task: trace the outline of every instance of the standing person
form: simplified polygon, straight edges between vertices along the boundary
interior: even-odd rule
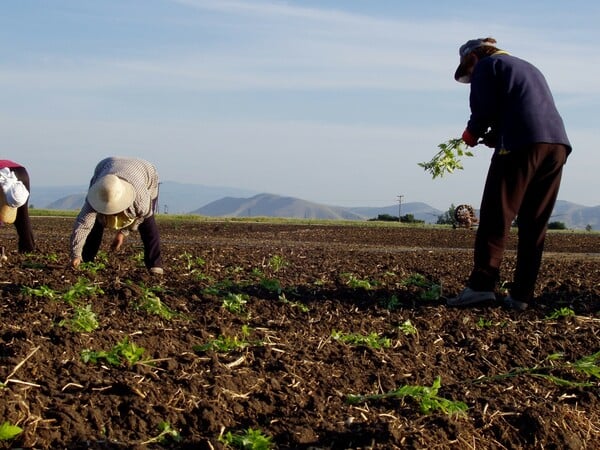
[[[476,236],[474,252],[474,265],[466,287],[457,297],[448,300],[449,306],[465,306],[495,299],[495,288],[499,278],[499,271],[511,225],[518,215],[518,234],[517,261],[509,294],[503,301],[505,306],[523,311],[533,299],[535,286],[541,262],[547,227],[558,194],[563,168],[571,149],[562,119],[557,110],[550,90],[542,73],[531,64],[496,47],[496,40],[492,38],[471,39],[459,48],[460,63],[455,73],[456,81],[470,84],[470,104],[471,114],[462,137],[467,146],[475,147],[481,138],[484,144],[494,149],[483,193],[480,212],[480,221]]]
[[[1,197],[0,201],[1,205],[0,221],[4,223],[14,223],[15,225],[18,237],[18,249],[19,253],[27,253],[35,251],[35,243],[29,213],[29,207],[28,203],[30,190],[30,179],[27,170],[21,165],[10,160],[0,160],[0,185],[2,189]]]
[[[144,263],[151,273],[159,275],[163,274],[159,232],[155,221],[154,212],[158,196],[159,183],[156,168],[150,163],[142,159],[119,157],[108,157],[99,162],[95,169],[84,205],[76,219],[71,237],[71,265],[76,269],[82,261],[89,262],[95,258],[102,242],[103,234],[105,228],[118,230],[111,245],[112,250],[119,250],[123,243],[125,237],[132,230],[138,230],[144,246]]]

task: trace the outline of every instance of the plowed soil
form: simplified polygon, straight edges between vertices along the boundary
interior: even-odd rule
[[[9,257],[0,268],[0,422],[19,426],[23,432],[0,443],[0,448],[103,449],[155,448],[209,449],[234,448],[226,439],[253,431],[272,441],[271,448],[286,449],[595,449],[600,447],[600,234],[591,232],[550,232],[534,305],[524,313],[505,309],[497,302],[464,309],[448,308],[444,299],[460,292],[470,271],[475,230],[409,227],[405,225],[369,226],[190,220],[175,220],[159,216],[166,275],[158,279],[148,274],[140,262],[141,240],[132,234],[119,254],[108,253],[109,233],[97,263],[76,271],[69,268],[68,243],[73,218],[33,217],[39,253],[17,255],[14,227],[0,228],[0,237]],[[74,318],[84,309],[94,314],[99,325],[91,331],[78,331]],[[502,270],[502,279],[509,281],[515,261],[513,235]],[[167,423],[172,433],[160,433]],[[223,349],[218,344],[237,344]]]

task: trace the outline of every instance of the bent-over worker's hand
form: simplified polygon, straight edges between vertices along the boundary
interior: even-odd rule
[[[81,258],[73,258],[71,261],[71,267],[75,269],[77,269],[81,263]]]
[[[120,232],[117,232],[111,245],[111,249],[114,251],[119,251],[124,241],[124,234]]]

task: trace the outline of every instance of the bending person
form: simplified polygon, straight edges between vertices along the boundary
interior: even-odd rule
[[[111,245],[112,250],[119,250],[130,231],[138,230],[144,246],[144,264],[152,274],[163,274],[159,232],[155,220],[154,213],[158,196],[159,182],[157,170],[152,164],[142,159],[121,157],[108,157],[99,162],[95,169],[84,205],[76,219],[71,237],[71,266],[76,268],[83,262],[93,261],[100,248],[105,228],[118,230]]]
[[[21,165],[10,160],[0,160],[0,184],[2,193],[0,201],[1,203],[0,221],[3,223],[14,223],[18,237],[18,249],[19,253],[27,253],[35,251],[35,243],[29,213],[29,207],[30,179],[27,170]]]

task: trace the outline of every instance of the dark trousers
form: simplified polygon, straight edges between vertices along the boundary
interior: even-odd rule
[[[29,198],[22,206],[18,208],[14,225],[15,225],[18,237],[18,251],[21,253],[27,253],[35,251],[35,244],[29,212]],[[11,169],[19,180],[23,183],[30,193],[30,179],[27,170],[23,167],[15,167]]]
[[[139,226],[138,230],[144,246],[144,263],[147,268],[158,267],[162,267],[162,259],[160,245],[160,237],[154,214],[146,219]],[[82,253],[82,258],[84,262],[93,261],[99,251],[102,241],[105,227],[97,217],[94,225],[85,242]],[[153,203],[156,204],[156,198]]]
[[[563,145],[539,143],[521,151],[514,151],[506,155],[495,154],[492,159],[486,181],[480,211],[480,222],[475,241],[474,266],[468,285],[475,290],[494,290],[499,278],[499,271],[511,225],[516,217],[518,222],[517,262],[510,291],[513,297],[523,301],[531,300],[540,268],[547,226],[557,198],[562,174],[562,170],[568,155],[567,148]]]

